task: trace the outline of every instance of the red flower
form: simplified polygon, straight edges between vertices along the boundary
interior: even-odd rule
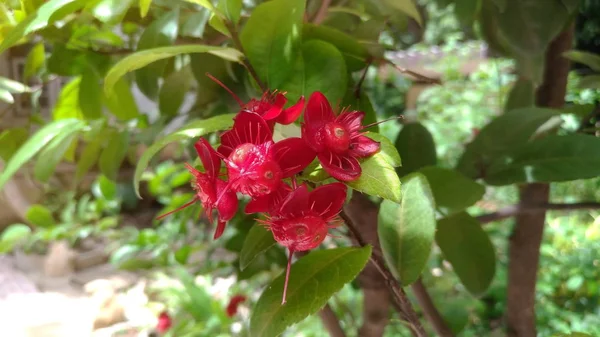
[[[246,297],[242,295],[235,295],[235,296],[231,298],[229,304],[227,305],[226,312],[228,317],[233,317],[237,312],[239,305],[240,304],[246,301]]]
[[[162,333],[160,334],[164,333],[170,329],[172,325],[172,321],[171,318],[167,312],[161,312],[158,318],[158,322],[156,328],[157,332]]]
[[[235,193],[227,188],[227,182],[218,178],[221,162],[219,155],[211,146],[206,139],[201,138],[194,146],[202,162],[205,173],[200,172],[190,165],[186,164],[187,168],[194,177],[192,185],[197,194],[191,201],[172,211],[158,217],[159,220],[171,214],[187,207],[199,200],[206,211],[209,221],[213,223],[213,210],[217,209],[218,215],[218,224],[214,235],[214,239],[219,238],[223,233],[227,221],[233,218],[238,208],[238,200]]]
[[[305,183],[293,191],[281,202],[279,207],[270,213],[270,217],[265,220],[259,220],[271,230],[276,241],[283,246],[288,248],[290,253],[286,274],[282,304],[285,303],[288,282],[291,265],[291,259],[294,252],[311,250],[320,245],[328,234],[328,229],[338,225],[336,219],[346,199],[347,187],[341,183],[333,183],[318,187],[309,193]]]
[[[301,138],[289,138],[273,144],[271,130],[263,118],[256,113],[240,112],[235,118],[233,128],[221,135],[221,145],[218,150],[221,155],[226,157],[225,161],[228,171],[231,190],[248,195],[254,198],[267,195],[277,190],[282,183],[282,179],[291,177],[303,170],[314,158],[314,153]]]
[[[361,173],[361,169],[358,158],[368,157],[378,152],[380,147],[379,143],[365,136],[360,132],[363,128],[362,123],[364,112],[358,111],[343,111],[336,117],[326,97],[321,92],[314,92],[309,99],[304,116],[304,122],[302,126],[302,136],[310,147],[316,153],[325,171],[335,178],[341,181],[350,181],[358,179]]]

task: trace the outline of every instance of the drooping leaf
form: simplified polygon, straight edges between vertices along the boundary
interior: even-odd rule
[[[172,45],[176,38],[178,33],[179,10],[177,6],[176,9],[168,12],[150,24],[144,31],[140,37],[137,47],[137,51]],[[162,77],[167,61],[165,60],[160,60],[147,65],[135,71],[135,76],[136,84],[145,95],[151,99],[155,98],[158,92],[158,80]]]
[[[264,252],[276,243],[271,232],[264,227],[256,223],[250,230],[246,236],[239,256],[240,262],[240,269],[244,270],[256,257]]]
[[[413,173],[402,179],[403,185],[403,195],[401,204],[385,200],[381,203],[380,208],[377,227],[383,253],[388,263],[403,285],[407,286],[417,280],[426,264],[434,241],[436,227],[435,208],[434,200],[426,178],[421,173]]]
[[[66,130],[62,133],[56,136],[42,151],[38,157],[34,167],[34,175],[36,179],[42,182],[47,182],[54,172],[57,166],[77,136],[80,130],[76,129],[69,129],[71,130]]]
[[[494,248],[488,236],[483,230],[479,222],[474,218],[465,212],[461,212],[440,220],[435,237],[437,243],[442,251],[444,257],[452,265],[453,269],[461,281],[468,291],[475,295],[481,295],[488,288],[492,281],[495,274],[496,259]]]
[[[102,149],[103,144],[106,140],[102,137],[98,137],[89,142],[83,151],[77,163],[75,174],[75,179],[74,184],[76,185],[83,177],[97,162]]]
[[[180,70],[172,73],[166,78],[159,92],[159,109],[162,115],[177,115],[179,109],[184,101],[185,96],[188,92],[192,84],[193,74],[190,67],[185,67]]]
[[[119,79],[127,73],[141,68],[151,63],[181,54],[206,53],[212,54],[233,62],[240,62],[243,55],[235,49],[223,47],[202,45],[178,45],[172,46],[156,48],[140,51],[132,54],[122,59],[118,62],[110,69],[105,78],[104,89],[108,95],[112,87],[117,83]]]
[[[505,104],[505,112],[510,111],[515,109],[533,107],[534,103],[535,86],[532,80],[524,78],[519,78],[515,83],[512,88]]]
[[[457,165],[457,170],[468,177],[475,178],[484,175],[487,168],[492,160],[506,151],[514,149],[526,143],[539,127],[545,123],[551,118],[558,115],[560,111],[535,107],[509,111],[493,120],[483,128],[472,142],[466,146],[465,150]]]
[[[327,97],[330,102],[338,102],[344,97],[347,84],[347,72],[342,54],[332,45],[326,42],[318,40],[312,40],[302,44],[302,52],[296,60],[294,66],[292,75],[279,87],[283,90],[287,91],[289,97],[293,102],[303,95],[308,98],[314,91],[320,91]]]
[[[230,128],[233,124],[233,118],[236,114],[226,114],[217,116],[203,120],[198,120],[190,122],[175,132],[158,140],[144,152],[138,161],[134,176],[134,188],[136,193],[140,198],[139,187],[139,183],[144,170],[147,168],[150,161],[155,155],[167,145],[172,142],[200,137],[206,134]]]
[[[363,135],[381,143],[380,144],[380,153],[385,159],[388,163],[394,167],[402,166],[402,161],[397,149],[391,141],[386,137],[378,133],[372,132],[368,132]]]
[[[404,125],[399,134],[396,140],[395,145],[402,160],[402,167],[397,168],[397,171],[400,176],[404,176],[410,173],[417,171],[423,167],[436,164],[437,160],[436,149],[433,137],[426,127],[419,123],[410,123]]]
[[[485,192],[484,186],[466,177],[457,171],[445,168],[430,166],[421,169],[419,172],[423,174],[427,179],[431,188],[437,207],[442,213],[447,215],[461,211],[474,204],[482,198]]]
[[[0,88],[0,100],[4,101],[5,103],[12,104],[14,103],[14,98],[9,91]]]
[[[377,153],[361,163],[362,173],[358,179],[347,183],[348,186],[361,192],[390,200],[397,203],[401,202],[401,187],[400,180],[394,168],[387,160],[385,156],[381,153]]]
[[[5,254],[12,250],[19,242],[28,237],[31,233],[30,227],[24,224],[12,224],[4,229],[0,237],[0,254]]]
[[[50,210],[46,207],[38,204],[34,204],[28,208],[27,213],[26,211],[25,217],[32,225],[43,228],[49,228],[55,225],[56,222]]]
[[[68,130],[77,129],[82,129],[85,125],[83,122],[76,119],[64,119],[49,123],[43,127],[33,135],[29,139],[26,143],[21,146],[17,152],[13,155],[8,163],[6,163],[4,170],[0,175],[0,191],[8,180],[28,161],[34,156],[57,135]]]
[[[369,56],[369,52],[368,49],[352,36],[336,29],[321,25],[316,25],[308,23],[303,24],[302,38],[304,42],[314,39],[324,41],[329,43],[336,47],[340,51],[344,58],[348,71],[355,71],[365,67],[366,61]]]
[[[272,0],[261,4],[254,9],[251,16],[245,25],[241,33],[240,38],[248,59],[257,72],[260,78],[267,83],[268,88],[279,88],[291,73],[297,51],[300,47],[302,24],[305,4],[305,0]]]
[[[110,111],[118,118],[124,121],[136,118],[140,115],[138,108],[132,93],[130,84],[125,78],[121,78],[109,89],[110,93],[106,94],[105,99],[106,104]]]
[[[565,136],[551,135],[515,148],[511,151],[493,161],[484,179],[490,185],[504,185],[529,182],[548,182],[567,181],[579,179],[585,179],[600,176],[600,138],[589,135],[579,134],[573,134]]]
[[[591,68],[592,70],[600,72],[600,55],[584,51],[573,50],[566,52],[562,55],[567,58],[574,62],[580,63],[585,65]]]
[[[264,291],[253,309],[250,324],[250,336],[256,337],[278,336],[289,326],[298,322],[322,308],[327,302],[331,296],[341,289],[343,285],[353,280],[365,266],[371,254],[371,246],[360,248],[342,248],[314,251],[301,258],[292,266],[287,293],[287,303],[283,306],[281,302],[284,282],[284,273],[276,278]]]
[[[99,158],[99,167],[101,172],[108,178],[113,180],[116,179],[117,173],[122,163],[126,156],[129,145],[130,136],[127,130],[120,132],[114,130],[110,136],[107,145],[103,150]]]
[[[97,119],[103,116],[102,109],[103,105],[102,98],[102,92],[100,82],[101,78],[95,69],[89,67],[82,73],[81,81],[79,85],[78,100],[79,106],[83,115],[87,119]]]
[[[31,92],[32,90],[31,88],[19,82],[10,79],[5,77],[0,77],[0,89],[3,89],[11,93],[20,94],[20,93]]]

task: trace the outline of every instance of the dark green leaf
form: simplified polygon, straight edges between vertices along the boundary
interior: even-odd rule
[[[159,97],[159,109],[161,114],[173,116],[177,114],[184,100],[185,96],[188,92],[192,84],[193,74],[190,67],[185,67],[180,70],[172,73],[166,78],[160,90]]]
[[[293,71],[292,69],[300,42],[305,3],[305,0],[272,0],[261,4],[255,8],[251,16],[242,30],[240,38],[247,56],[250,62],[256,70],[261,79],[266,82],[268,88],[279,88]]]
[[[75,119],[65,119],[52,122],[46,125],[33,135],[29,139],[12,157],[8,163],[6,163],[4,170],[0,175],[0,191],[5,184],[16,172],[20,168],[29,160],[34,156],[57,135],[68,130],[75,129],[81,129],[86,125],[82,122]]]
[[[181,128],[177,131],[157,141],[144,152],[140,158],[137,164],[134,176],[134,186],[136,194],[140,197],[139,188],[139,182],[144,171],[153,157],[168,144],[172,142],[194,138],[196,138],[215,131],[225,130],[233,125],[233,118],[236,114],[227,114],[213,117],[208,119],[192,121]]]
[[[77,163],[74,182],[75,186],[91,168],[95,165],[97,161],[103,146],[105,139],[101,137],[97,137],[87,144],[80,157]]]
[[[421,169],[420,171],[427,179],[431,188],[436,204],[439,210],[446,215],[461,211],[474,204],[482,198],[485,192],[484,186],[466,177],[457,171],[450,169],[430,166]]]
[[[437,164],[436,149],[432,134],[421,123],[411,123],[404,125],[396,140],[395,145],[403,162],[401,167],[397,169],[398,175],[403,176],[416,171],[423,167]]]
[[[127,153],[129,146],[129,132],[127,131],[120,132],[114,131],[112,135],[109,136],[109,140],[107,145],[102,152],[99,158],[99,167],[101,172],[108,178],[112,180],[116,180],[117,173]]]
[[[0,254],[4,254],[7,253],[15,247],[19,242],[28,237],[31,233],[30,227],[24,224],[12,224],[3,230],[0,239]]]
[[[400,11],[412,18],[420,25],[422,24],[421,16],[413,0],[383,0],[383,2],[392,8]]]
[[[599,89],[600,89],[600,75],[590,75],[583,77],[580,79],[579,86],[580,88]]]
[[[472,25],[477,15],[481,0],[456,0],[454,3],[454,12],[459,21],[464,25]]]
[[[3,131],[0,135],[0,157],[5,161],[3,162],[8,162],[13,155],[19,148],[23,144],[25,143],[27,139],[29,134],[26,128],[12,128]]]
[[[287,294],[287,301],[286,305],[281,304],[284,280],[284,273],[275,279],[264,291],[253,309],[250,324],[250,336],[255,337],[266,337],[277,336],[283,332],[285,328],[302,320],[308,316],[315,313],[325,305],[331,296],[341,289],[343,285],[353,280],[365,266],[371,254],[371,246],[360,248],[342,248],[314,251],[300,259],[292,265]]]
[[[555,110],[540,108],[526,108],[509,111],[493,120],[483,128],[472,142],[466,146],[465,151],[459,161],[456,169],[470,178],[476,178],[482,176],[492,160],[496,157],[501,155],[508,150],[512,150],[526,143],[536,131],[541,126],[553,117],[558,115],[561,112]],[[403,156],[405,164],[407,158]]]
[[[486,291],[494,277],[496,264],[495,250],[488,236],[483,230],[479,222],[474,218],[465,212],[461,212],[440,220],[438,223],[438,227],[435,238],[445,258],[450,263],[466,289],[475,295],[479,295]]]
[[[226,79],[228,75],[227,72],[226,63],[223,59],[211,54],[205,53],[207,54],[197,54],[191,55],[191,60],[190,65],[198,87],[197,104],[203,104],[214,101],[218,96],[222,89],[218,84],[205,75],[208,72],[215,77],[221,79]]]
[[[493,185],[503,185],[528,182],[550,182],[592,178],[600,175],[600,138],[588,135],[577,134],[562,136],[552,135],[528,143],[516,148],[493,162],[484,178],[487,183]]]
[[[97,70],[103,72],[111,64],[111,58],[107,55],[92,52],[70,49],[61,44],[54,44],[47,62],[48,71],[62,76],[76,76],[81,74],[86,69],[92,66]]]
[[[178,32],[179,11],[177,7],[176,9],[165,14],[150,24],[144,31],[140,37],[137,47],[138,51],[171,45],[176,39]],[[155,98],[158,92],[158,80],[162,77],[167,61],[161,60],[150,64],[136,71],[135,76],[136,83],[140,89],[147,97],[151,99]]]
[[[600,55],[584,51],[571,50],[563,54],[564,56],[572,61],[583,64],[587,66],[596,71],[600,72]]]
[[[340,51],[344,58],[348,71],[355,71],[364,68],[366,61],[369,56],[369,52],[368,49],[353,37],[339,30],[325,26],[323,26],[306,23],[303,26],[302,37],[304,42],[314,39],[324,41],[329,43],[336,47]]]
[[[535,86],[532,80],[527,79],[523,78],[519,78],[515,83],[512,88],[505,104],[505,112],[510,111],[515,109],[533,107],[534,105],[534,96]]]
[[[271,232],[259,224],[254,224],[246,236],[239,256],[240,262],[240,269],[243,270],[259,255],[271,247],[276,243]]]
[[[50,142],[46,148],[44,148],[38,157],[34,167],[34,175],[36,179],[42,182],[47,182],[54,172],[57,166],[78,135],[79,129],[69,129],[71,130],[66,130],[62,133],[58,135]]]
[[[327,97],[330,102],[338,102],[344,97],[347,85],[347,72],[342,54],[332,45],[326,42],[318,40],[312,40],[302,44],[302,53],[298,57],[294,65],[292,75],[279,87],[288,92],[290,99],[294,101],[303,95],[307,97],[316,91],[320,91]]]
[[[403,185],[403,195],[401,204],[385,200],[381,203],[380,208],[377,227],[383,253],[388,263],[403,285],[407,286],[417,280],[426,264],[431,251],[435,235],[436,224],[434,200],[426,178],[419,173],[413,173],[402,179]]]
[[[382,153],[378,153],[361,162],[362,173],[359,179],[347,183],[347,185],[361,192],[393,201],[399,203],[401,200],[401,195],[400,180],[393,167],[388,162]]]
[[[55,219],[54,219],[50,210],[44,206],[37,204],[33,204],[26,212],[25,216],[26,220],[36,227],[47,228],[53,227],[56,223]]]
[[[136,118],[140,115],[138,108],[132,93],[130,83],[125,78],[120,78],[109,90],[111,91],[106,95],[105,100],[106,104],[113,115],[122,120],[125,121]]]
[[[178,55],[184,54],[201,53],[209,53],[233,62],[239,62],[242,58],[242,54],[235,49],[215,46],[197,45],[178,45],[174,46],[162,47],[137,52],[129,55],[118,62],[110,69],[105,78],[104,89],[108,95],[111,89],[119,80],[123,76],[127,73],[141,68],[151,63]]]
[[[370,132],[363,134],[367,137],[380,143],[380,153],[388,163],[394,167],[402,166],[401,158],[396,148],[392,142],[386,137],[378,133]]]
[[[100,83],[101,78],[95,70],[95,69],[89,67],[84,70],[79,87],[78,100],[81,111],[86,119],[97,119],[102,117],[102,93]]]

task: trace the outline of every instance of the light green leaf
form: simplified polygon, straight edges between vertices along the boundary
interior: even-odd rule
[[[69,129],[58,135],[50,142],[46,148],[44,148],[38,157],[34,167],[34,175],[36,179],[42,182],[47,182],[54,172],[57,166],[77,136],[80,129]]]
[[[188,65],[180,70],[172,73],[166,78],[159,92],[159,111],[164,115],[169,115],[173,116],[177,114],[184,100],[186,94],[190,89],[193,77],[193,73]]]
[[[421,173],[413,173],[402,179],[403,185],[403,201],[399,204],[385,199],[380,206],[377,229],[383,253],[388,263],[404,287],[418,279],[429,257],[434,240],[436,227],[435,204],[426,178]]]
[[[102,0],[92,8],[92,14],[99,20],[104,23],[115,23],[119,22],[123,19],[131,5],[133,4],[134,0]]]
[[[572,134],[563,136],[551,135],[514,148],[503,157],[497,158],[491,165],[484,178],[487,183],[493,185],[505,185],[517,183],[571,181],[569,180],[584,179],[600,176],[600,138],[582,134]]]
[[[11,158],[0,175],[0,191],[9,179],[29,160],[34,156],[57,135],[71,129],[81,129],[86,125],[82,122],[75,119],[65,119],[52,122],[46,125],[29,138],[29,140],[24,144],[19,149]]]
[[[231,37],[231,34],[225,23],[223,18],[215,12],[211,14],[211,16],[209,20],[209,24],[212,28],[226,36]]]
[[[102,94],[100,82],[101,79],[97,72],[92,67],[88,67],[83,72],[79,86],[78,101],[79,106],[83,115],[87,120],[100,118],[103,116],[102,109],[103,105],[102,98]]]
[[[24,224],[12,224],[3,230],[2,234],[0,237],[0,254],[4,254],[7,253],[15,247],[19,242],[28,237],[31,233],[30,227]]]
[[[43,228],[49,228],[55,226],[56,222],[50,210],[46,207],[38,204],[33,204],[35,205],[30,206],[25,215],[26,220],[30,222],[33,225]]]
[[[488,236],[483,230],[479,222],[474,218],[465,212],[461,212],[440,220],[438,223],[438,227],[435,238],[445,258],[452,265],[453,269],[460,279],[462,283],[468,291],[475,295],[481,295],[488,288],[492,281],[495,273],[496,263],[495,250]]]
[[[288,76],[292,74],[292,69],[298,49],[300,48],[301,34],[305,3],[305,0],[272,0],[261,4],[256,7],[242,30],[240,38],[248,59],[255,69],[262,80],[266,82],[268,88],[280,88]]]
[[[401,193],[400,180],[394,169],[383,154],[378,153],[361,162],[362,173],[359,179],[347,183],[348,186],[361,192],[376,196],[393,201],[397,203],[401,202]]]
[[[243,0],[220,0],[217,5],[217,12],[222,13],[223,16],[235,25],[238,23],[241,15],[241,11],[243,6]]]
[[[76,77],[64,86],[61,91],[56,104],[52,112],[53,118],[55,120],[75,118],[78,119],[83,119],[83,114],[79,106],[79,94],[81,79],[81,77]]]
[[[572,50],[564,53],[563,52],[563,56],[575,62],[583,64],[600,73],[600,55],[584,51]]]
[[[128,130],[120,132],[115,130],[109,137],[108,143],[102,152],[99,158],[99,167],[101,172],[108,178],[112,180],[115,180],[120,167],[127,154],[129,146],[130,136]]]
[[[225,114],[202,120],[193,121],[187,124],[175,132],[163,138],[158,140],[144,152],[138,161],[134,176],[134,188],[138,197],[140,197],[139,188],[139,183],[142,175],[152,158],[167,145],[172,142],[194,138],[195,138],[217,131],[228,129],[233,125],[233,118],[236,114]]]
[[[132,93],[130,83],[125,78],[121,78],[110,88],[110,92],[105,97],[105,101],[107,106],[114,116],[124,121],[136,118],[140,115],[138,108]]]
[[[433,194],[437,207],[443,214],[447,215],[461,211],[474,204],[482,198],[485,192],[484,186],[466,177],[457,171],[445,168],[431,166],[423,168],[419,171],[426,177]]]
[[[113,200],[116,198],[117,194],[117,185],[112,181],[103,175],[98,176],[98,181],[99,189],[104,199],[109,200]]]
[[[9,104],[13,104],[14,102],[14,98],[9,91],[0,88],[0,100],[1,100]]]
[[[33,47],[28,54],[26,59],[23,76],[26,80],[27,79],[40,73],[45,66],[46,59],[44,43],[40,42]]]
[[[144,31],[140,37],[137,47],[138,51],[151,49],[159,47],[172,45],[178,34],[179,10],[177,6],[176,9],[165,14],[150,24]],[[149,99],[154,99],[158,93],[159,81],[163,74],[165,68],[167,64],[167,60],[160,60],[141,68],[135,72],[135,76],[136,84],[140,89]]]
[[[392,142],[386,137],[378,133],[372,132],[368,132],[364,134],[367,137],[380,143],[380,153],[389,164],[395,167],[401,166],[402,164],[401,158],[396,148]]]
[[[173,46],[155,48],[134,53],[122,59],[110,69],[105,78],[104,89],[107,94],[110,94],[110,90],[118,81],[122,77],[127,73],[141,68],[151,63],[181,54],[200,53],[209,53],[221,57],[226,60],[239,63],[243,56],[240,52],[235,49],[215,46],[197,45],[177,45]]]
[[[215,9],[210,0],[185,0],[183,1],[188,1],[186,2],[197,4],[208,9],[212,11],[215,11]]]
[[[77,163],[74,182],[75,186],[91,168],[95,165],[98,160],[103,145],[106,139],[102,137],[97,137],[87,144],[81,155]]]
[[[481,176],[490,164],[493,159],[501,155],[505,152],[519,147],[527,142],[537,130],[551,118],[559,115],[561,111],[541,108],[526,108],[509,111],[493,120],[483,128],[472,142],[466,146],[465,150],[457,165],[457,170],[471,178],[476,178]],[[408,160],[403,156],[405,164]]]
[[[398,175],[403,176],[416,171],[423,167],[431,165],[436,165],[437,162],[436,149],[433,137],[426,127],[419,123],[410,123],[403,126],[396,140],[395,145],[403,162],[401,167],[397,169]]]
[[[263,226],[259,224],[254,224],[246,236],[239,256],[240,262],[240,270],[244,270],[255,258],[273,246],[276,242],[273,237],[273,234]]]
[[[320,91],[327,97],[330,102],[339,102],[344,96],[348,81],[347,72],[342,54],[332,45],[326,42],[318,40],[312,40],[302,44],[302,52],[297,59],[293,69],[292,74],[279,88],[288,92],[288,96],[290,100],[295,101],[301,96],[309,97],[314,91]]]
[[[281,274],[266,288],[253,309],[250,324],[250,336],[255,337],[270,337],[280,335],[287,327],[300,321],[319,310],[326,304],[330,297],[338,291],[347,283],[353,280],[365,266],[371,254],[371,246],[360,248],[342,248],[314,251],[303,257],[293,264],[289,280],[287,295],[287,304],[281,304],[285,274]]]
[[[384,3],[391,7],[404,13],[415,20],[421,26],[422,22],[421,16],[413,0],[384,0]]]
[[[18,94],[27,92],[31,92],[32,90],[31,88],[21,83],[4,77],[0,77],[0,89],[3,89],[11,93],[15,93]]]
[[[347,67],[350,72],[365,68],[367,58],[369,57],[369,50],[355,38],[339,30],[325,26],[306,23],[303,25],[302,38],[305,43],[310,40],[319,40],[327,42],[333,45],[340,51],[344,58]]]
[[[147,14],[149,10],[151,3],[152,5],[152,0],[139,0],[140,14],[140,15],[143,19]]]

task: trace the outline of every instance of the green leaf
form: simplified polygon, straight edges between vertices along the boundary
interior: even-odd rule
[[[440,220],[438,223],[438,227],[435,238],[445,258],[452,265],[453,269],[460,279],[462,283],[468,291],[475,295],[481,295],[488,288],[492,281],[495,273],[496,263],[495,250],[488,236],[483,230],[479,222],[474,218],[465,212],[461,212]]]
[[[87,120],[100,118],[103,116],[102,109],[103,104],[102,101],[102,93],[100,83],[101,78],[96,71],[92,67],[88,67],[83,72],[79,86],[78,99],[79,106],[83,115],[84,115]]]
[[[89,51],[85,51],[70,49],[66,46],[58,43],[53,45],[53,48],[47,61],[48,72],[63,76],[77,76],[83,73],[88,68],[92,66],[100,72],[105,71],[109,67],[112,62],[109,56]]]
[[[456,0],[454,4],[454,12],[459,21],[464,25],[472,25],[477,16],[478,11],[480,6],[480,0]]]
[[[600,75],[590,75],[583,77],[580,79],[579,86],[580,88],[599,89],[600,89]]]
[[[52,112],[53,118],[55,120],[75,118],[78,119],[83,119],[83,115],[79,105],[79,93],[80,89],[81,77],[76,77],[64,86],[61,91],[56,104]]]
[[[264,291],[253,309],[250,324],[250,336],[255,337],[265,337],[278,336],[289,326],[298,322],[321,309],[327,302],[331,296],[341,289],[343,285],[353,280],[365,266],[371,254],[371,246],[360,248],[342,248],[314,251],[303,257],[293,264],[290,275],[287,293],[287,304],[281,304],[285,274],[281,274]]]
[[[216,13],[212,13],[210,18],[209,20],[209,24],[212,28],[226,36],[231,37],[231,34],[224,21],[222,20],[224,20],[221,16]]]
[[[19,148],[23,144],[25,143],[27,139],[29,134],[27,129],[23,128],[12,128],[3,131],[0,135],[0,157],[5,161],[3,162],[8,162],[13,155]]]
[[[600,72],[600,55],[584,51],[573,50],[563,53],[563,56],[572,61],[583,64],[591,68],[592,70]]]
[[[134,0],[100,0],[95,6],[92,10],[92,14],[99,20],[104,23],[117,23],[121,21],[125,16],[129,8],[133,4]]]
[[[262,80],[266,82],[268,88],[280,88],[283,83],[292,72],[292,67],[295,62],[297,51],[300,47],[301,33],[305,4],[305,0],[272,0],[261,4],[256,7],[242,30],[240,38],[248,59],[255,69]]]
[[[395,145],[403,162],[401,167],[397,169],[398,175],[403,176],[416,171],[425,166],[436,165],[437,161],[436,150],[435,144],[432,136],[425,126],[419,123],[410,123],[404,125],[399,134],[396,140]]]
[[[110,111],[118,118],[124,121],[130,120],[138,117],[140,113],[134,97],[133,96],[130,83],[124,78],[120,78],[110,89],[110,93],[106,94],[105,99],[106,104]]]
[[[172,45],[176,38],[178,33],[178,28],[179,12],[178,7],[175,10],[168,12],[150,24],[144,31],[140,37],[137,47],[137,51]],[[158,92],[159,83],[158,82],[162,75],[167,64],[167,60],[161,60],[150,64],[136,71],[135,76],[136,83],[142,92],[150,99],[154,99]]]
[[[422,22],[421,16],[413,0],[384,0],[384,3],[391,7],[404,13],[415,20],[421,26]]]
[[[403,195],[401,204],[385,200],[381,203],[380,208],[377,227],[383,253],[388,264],[405,287],[418,279],[429,257],[434,240],[436,227],[435,204],[426,177],[419,173],[413,173],[402,179],[403,185]]]
[[[474,204],[482,198],[485,192],[484,186],[466,177],[457,171],[450,169],[430,166],[421,169],[419,172],[423,174],[427,179],[431,188],[437,207],[443,214],[447,215],[461,211]]]
[[[368,94],[363,91],[357,98],[355,90],[356,86],[352,83],[347,83],[349,84],[347,89],[343,100],[341,106],[345,107],[349,106],[352,110],[356,110],[364,112],[365,116],[362,123],[364,125],[372,124],[377,122],[377,114],[370,99]],[[376,124],[364,129],[364,131],[379,132],[379,124]]]
[[[87,144],[81,155],[77,164],[75,175],[75,186],[83,177],[97,162],[104,143],[105,139],[101,137],[97,137]]]
[[[161,114],[173,116],[177,114],[184,100],[186,94],[190,89],[192,83],[193,75],[190,67],[185,67],[180,70],[172,73],[166,78],[159,92],[159,109]]]
[[[31,233],[30,227],[24,224],[12,224],[3,230],[2,234],[0,237],[0,254],[4,254],[7,253],[15,247],[19,242],[28,237]]]
[[[184,0],[187,1],[187,2],[197,4],[208,9],[212,11],[215,11],[215,9],[210,0]]]
[[[223,16],[235,25],[238,23],[241,15],[242,5],[243,5],[242,0],[220,0],[217,5],[217,12],[222,13]]]
[[[131,54],[118,62],[110,69],[105,78],[104,89],[107,94],[110,94],[110,90],[118,81],[122,77],[127,73],[141,68],[151,63],[178,55],[196,53],[209,53],[221,57],[226,60],[234,62],[240,62],[243,56],[237,49],[216,46],[196,45],[177,45],[150,49]]]
[[[50,18],[54,12],[73,1],[74,0],[49,0],[39,7],[36,12],[28,16],[15,27],[9,31],[0,44],[0,55],[7,49],[19,42],[21,39],[29,34],[46,27]]]
[[[187,262],[191,253],[192,249],[192,247],[188,245],[185,245],[180,248],[174,253],[174,257],[177,262],[183,265],[185,265]]]
[[[347,183],[347,185],[361,192],[387,199],[399,203],[401,200],[401,195],[400,180],[393,167],[386,159],[386,157],[380,152],[364,160],[361,164],[362,173],[359,179]]]
[[[9,104],[13,104],[14,102],[14,98],[9,91],[0,88],[0,100],[1,100]]]
[[[140,14],[140,15],[143,19],[147,14],[149,10],[152,0],[139,0]]]
[[[534,102],[535,86],[532,80],[524,78],[519,78],[515,83],[512,88],[505,104],[505,112],[510,111],[515,109],[532,107],[535,105]]]
[[[320,91],[327,97],[330,102],[339,102],[344,96],[348,81],[347,72],[342,54],[332,45],[326,42],[318,40],[312,40],[302,44],[302,52],[298,57],[294,65],[292,74],[279,88],[288,92],[288,95],[293,102],[303,95],[307,97],[316,91]]]
[[[325,26],[306,23],[303,25],[302,36],[304,43],[312,39],[321,40],[330,43],[340,51],[344,58],[348,70],[352,72],[364,68],[366,61],[369,56],[369,52],[368,49],[353,37],[339,30]]]
[[[40,42],[33,47],[28,54],[26,60],[23,75],[24,78],[27,79],[40,73],[45,66],[46,59],[44,43]]]
[[[29,160],[34,156],[57,135],[68,130],[75,129],[80,129],[84,127],[83,122],[75,119],[65,119],[52,122],[46,125],[33,135],[29,139],[11,158],[0,175],[0,191],[9,179]]]
[[[107,145],[102,152],[99,158],[99,167],[101,172],[108,178],[112,180],[115,180],[120,167],[127,154],[127,151],[129,147],[129,140],[130,136],[128,130],[121,132],[113,131],[113,134],[109,136],[109,140]]]
[[[78,135],[78,133],[81,129],[69,129],[58,135],[50,142],[46,148],[44,148],[38,157],[34,167],[34,175],[36,179],[42,182],[47,182],[54,172],[57,166],[71,145]]]
[[[31,224],[41,228],[49,228],[55,226],[56,222],[50,210],[44,206],[39,204],[35,204],[30,206],[25,215],[26,220],[31,223]]]
[[[508,150],[512,150],[526,143],[536,131],[540,127],[553,117],[558,115],[561,111],[541,108],[525,108],[509,111],[493,120],[483,128],[472,142],[466,146],[465,150],[457,165],[457,170],[471,178],[476,178],[481,176],[487,169],[493,159],[501,155]],[[405,162],[407,157],[403,156]]]
[[[582,134],[572,134],[563,136],[551,135],[515,148],[504,156],[496,159],[489,168],[484,178],[489,185],[505,185],[517,183],[569,181],[579,179],[585,179],[600,176],[600,138]]]
[[[3,89],[11,93],[14,93],[19,94],[27,92],[31,92],[32,90],[31,88],[19,82],[4,77],[0,77],[0,89]]]
[[[99,189],[104,199],[109,200],[114,200],[117,196],[117,185],[106,177],[104,175],[100,175],[98,178],[98,183]]]
[[[259,224],[254,224],[246,236],[240,254],[240,269],[244,270],[256,257],[264,252],[276,243],[271,232],[263,226]]]
[[[167,145],[172,142],[194,138],[195,138],[217,131],[224,130],[231,127],[233,124],[233,118],[236,114],[225,114],[202,120],[193,121],[187,124],[175,132],[157,141],[144,152],[138,161],[134,176],[134,188],[137,196],[140,197],[139,188],[139,183],[144,170],[147,168],[150,161],[155,155]]]
[[[403,165],[398,151],[392,142],[386,137],[378,133],[370,132],[363,134],[367,137],[380,143],[380,153],[389,164],[394,167],[397,167]]]

